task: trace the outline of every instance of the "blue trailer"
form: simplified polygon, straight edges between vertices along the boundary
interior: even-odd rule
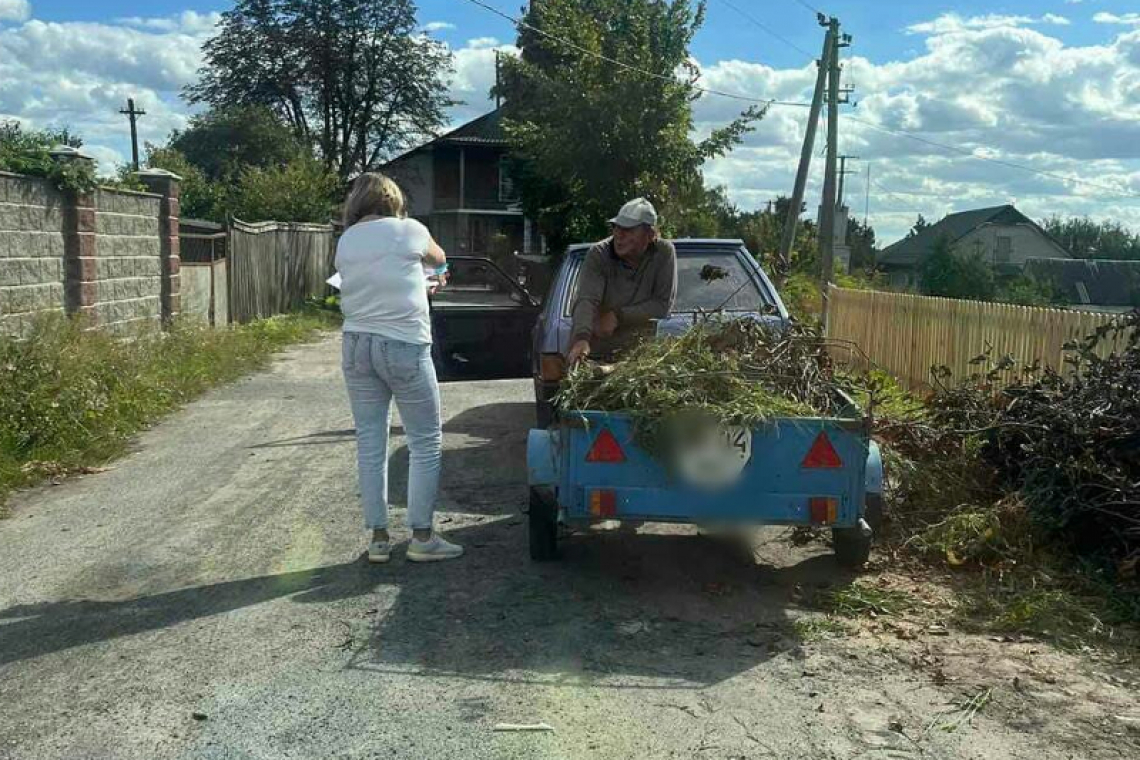
[[[748,526],[770,525],[830,527],[837,559],[846,566],[861,566],[868,558],[873,534],[881,520],[883,471],[879,448],[870,438],[870,422],[849,398],[841,394],[836,417],[772,419],[753,429],[721,427],[704,444],[696,445],[693,456],[671,459],[647,452],[636,440],[633,418],[625,414],[585,411],[563,411],[552,428],[530,430],[527,454],[529,488],[529,538],[531,558],[540,562],[557,558],[560,532],[607,520]]]

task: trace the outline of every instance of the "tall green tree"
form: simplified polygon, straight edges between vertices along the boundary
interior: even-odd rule
[[[190,163],[199,168],[209,180],[218,181],[237,174],[247,167],[265,168],[283,165],[311,150],[299,141],[291,128],[266,106],[258,105],[243,106],[239,105],[216,108],[193,117],[186,129],[173,131],[167,147],[177,151]]]
[[[962,253],[955,250],[948,238],[942,237],[936,242],[933,250],[920,265],[920,286],[924,294],[951,298],[990,301],[994,299],[997,290],[992,266],[980,252]]]
[[[418,31],[414,3],[409,0],[240,0],[223,15],[218,34],[204,44],[205,64],[200,82],[187,88],[186,99],[218,108],[233,105],[267,107],[289,124],[300,140],[314,147],[326,166],[343,178],[374,167],[386,157],[424,139],[444,124],[446,108],[453,103],[447,96],[446,79],[451,69],[451,56],[443,45]]]
[[[1068,250],[1075,257],[1085,259],[1140,260],[1140,234],[1134,233],[1117,222],[1098,222],[1086,217],[1064,218],[1056,216],[1042,221],[1042,227]]]
[[[606,234],[606,222],[627,199],[643,195],[658,205],[667,234],[682,217],[687,204],[705,191],[700,169],[703,160],[725,154],[763,113],[755,108],[701,142],[692,140],[692,103],[699,94],[694,86],[699,74],[689,55],[689,44],[704,20],[705,2],[692,5],[686,0],[547,0],[531,3],[519,32],[520,57],[506,59],[503,73],[504,125],[512,146],[512,168],[526,214],[535,219],[556,252],[570,241],[596,239]]]

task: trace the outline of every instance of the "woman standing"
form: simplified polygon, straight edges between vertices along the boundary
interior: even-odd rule
[[[356,179],[345,207],[345,230],[338,243],[335,262],[341,277],[341,307],[344,315],[342,367],[357,431],[359,480],[366,528],[373,530],[368,552],[369,562],[382,563],[390,560],[391,542],[388,530],[388,431],[391,400],[395,399],[404,427],[410,455],[407,520],[413,535],[406,554],[410,561],[438,561],[462,556],[463,548],[447,541],[433,531],[433,513],[438,490],[441,456],[440,402],[437,381],[431,357],[431,331],[424,265],[443,266],[446,255],[419,221],[404,218],[405,201],[401,190],[389,177],[367,172]]]

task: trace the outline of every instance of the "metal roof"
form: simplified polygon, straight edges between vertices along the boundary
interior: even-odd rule
[[[1025,265],[1025,274],[1040,282],[1048,283],[1071,304],[1082,305],[1119,306],[1140,306],[1140,261],[1092,260],[1054,258],[1028,258]]]

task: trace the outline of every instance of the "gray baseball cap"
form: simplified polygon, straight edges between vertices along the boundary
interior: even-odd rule
[[[654,206],[644,198],[637,198],[625,203],[615,217],[609,220],[610,224],[625,228],[633,228],[641,225],[656,226],[658,218]]]

